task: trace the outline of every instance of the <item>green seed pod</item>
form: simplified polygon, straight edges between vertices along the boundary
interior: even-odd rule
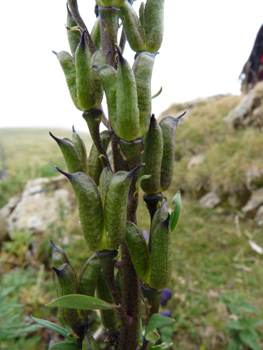
[[[77,25],[69,9],[68,4],[67,5],[67,24],[66,24],[68,40],[72,56],[74,56],[75,51],[81,39],[81,34],[80,30],[72,30],[70,29],[77,26]]]
[[[163,136],[163,153],[161,171],[161,186],[163,192],[168,189],[171,183],[173,175],[174,168],[175,154],[175,138],[176,130],[178,122],[183,115],[176,118],[170,116],[166,116],[161,120],[159,124],[162,130]]]
[[[84,170],[82,160],[80,155],[76,147],[72,141],[66,138],[60,139],[56,137],[50,132],[50,136],[56,141],[59,146],[67,165],[68,169],[68,171],[72,173],[79,172],[84,172]]]
[[[101,320],[104,327],[109,330],[117,330],[119,326],[119,322],[118,317],[116,310],[110,309],[108,310],[100,310],[101,316]],[[114,304],[114,300],[111,294],[108,286],[103,273],[102,270],[99,274],[97,282],[97,295],[100,299],[112,304]]]
[[[58,268],[53,267],[54,272],[55,272],[58,279],[58,296],[62,296],[72,294],[77,294],[77,280],[76,275],[73,269],[69,264],[65,263],[57,269]],[[66,308],[60,308],[60,315],[65,323],[70,326],[74,329],[74,326],[79,324],[80,322],[77,311],[76,309]]]
[[[117,85],[116,70],[112,67],[109,65],[102,65],[104,66],[96,67],[98,71],[101,81],[104,90],[106,95],[109,117],[111,124],[115,133],[119,133],[118,129],[117,118],[117,110],[116,99]]]
[[[158,51],[161,46],[163,38],[164,22],[164,0],[147,0],[145,8],[145,27],[146,45],[145,49],[149,52],[153,53]]]
[[[166,198],[165,200],[154,216],[151,228],[151,268],[150,287],[155,289],[160,290],[166,287],[170,279],[172,271],[172,245],[171,238],[170,219],[170,215],[168,211],[168,201]]]
[[[127,141],[131,141],[136,139],[140,137],[139,111],[138,106],[137,88],[134,73],[132,69],[128,63],[123,57],[121,53],[117,47],[119,59],[116,76],[117,78],[116,102],[117,108],[117,130],[113,128],[117,136]]]
[[[130,46],[133,51],[138,52],[145,51],[144,47],[145,47],[144,41],[143,38],[143,31],[141,25],[141,23],[136,13],[131,5],[127,0],[121,8],[121,16],[123,19],[123,24],[126,36]]]
[[[64,73],[69,91],[73,102],[76,108],[80,110],[82,110],[79,104],[77,95],[76,78],[76,69],[73,58],[72,57],[68,52],[64,51],[57,53],[53,51],[53,52],[56,56],[58,59]]]
[[[103,245],[104,237],[104,219],[102,203],[100,194],[96,185],[92,179],[89,176],[82,172],[73,173],[73,174],[66,173],[56,167],[59,172],[60,172],[68,178],[74,190],[78,204],[79,213],[80,221],[84,237],[89,247],[93,251],[98,251],[104,249]]]
[[[99,181],[99,190],[101,195],[103,206],[104,207],[105,207],[105,203],[106,197],[111,180],[113,176],[112,170],[111,170],[109,166],[107,166],[103,168]]]
[[[97,285],[97,281],[101,267],[100,260],[98,256],[94,255],[88,259],[84,265],[78,279],[79,282],[78,287],[78,294],[80,294],[90,296],[94,296],[95,290]],[[90,312],[89,310],[78,310],[78,313],[81,318],[83,318],[87,317]]]
[[[50,241],[52,245],[52,266],[56,268],[58,268],[62,265],[66,263],[70,265],[69,259],[64,251],[64,250],[57,246],[56,246],[52,240],[50,240]],[[55,281],[57,293],[57,297],[61,296],[59,295],[58,295],[60,287],[59,286],[59,281],[57,275],[55,275]]]
[[[97,50],[99,50],[101,45],[100,27],[100,18],[98,17],[95,22],[91,32],[91,38]]]
[[[109,185],[109,188],[106,196],[105,209],[105,224],[107,235],[107,249],[111,250],[116,249],[123,241],[126,229],[127,209],[128,196],[131,183],[133,177],[135,173],[142,165],[139,165],[130,172],[120,171],[114,174]]]
[[[152,100],[151,87],[151,80],[154,62],[156,54],[151,54],[147,52],[142,52],[137,56],[135,60],[132,68],[134,72],[136,82],[138,99],[138,103],[140,124],[140,137],[144,135],[148,131],[150,123],[151,113]]]
[[[139,10],[139,18],[141,26],[141,29],[142,39],[144,43],[146,42],[145,31],[145,6],[144,2],[141,2]]]
[[[115,7],[119,8],[124,5],[125,1],[126,0],[96,0],[97,5],[101,7]]]
[[[109,52],[101,49],[100,49],[96,51],[95,52],[92,56],[91,61],[92,66],[101,66],[107,64]]]
[[[141,187],[145,193],[150,194],[154,194],[158,192],[160,188],[161,169],[163,152],[163,144],[162,131],[155,118],[152,114],[151,120],[150,127],[148,131],[144,137],[144,151],[142,155],[141,160],[146,165],[140,169],[140,176],[147,174],[151,175],[150,179],[142,180]]]
[[[63,249],[59,248],[61,247],[56,246],[52,240],[50,240],[50,241],[52,245],[52,264],[55,268],[59,268],[62,265],[66,263],[70,265],[69,259],[68,258],[66,254]]]
[[[103,165],[100,158],[98,157],[100,156],[99,152],[96,147],[94,143],[91,148],[89,157],[88,162],[88,175],[93,179],[97,186],[99,185],[100,176],[102,172],[103,168]],[[109,144],[112,136],[113,135],[113,131],[106,130],[100,133],[102,143],[106,151],[107,149]]]
[[[72,136],[72,141],[76,148],[81,158],[83,170],[82,171],[86,173],[87,173],[88,165],[87,153],[85,144],[83,140],[75,130],[74,125],[72,128],[73,133]]]
[[[77,90],[78,102],[83,111],[88,111],[99,106],[102,100],[103,92],[101,84],[96,70],[92,68],[91,63],[91,54],[86,43],[85,36],[85,31],[83,31],[80,42],[75,52],[76,74],[76,82]]]
[[[126,231],[125,236],[125,241],[127,245],[131,258],[133,265],[138,276],[142,282],[149,284],[150,280],[151,270],[151,259],[147,244],[141,232],[137,226],[133,222],[127,221]]]

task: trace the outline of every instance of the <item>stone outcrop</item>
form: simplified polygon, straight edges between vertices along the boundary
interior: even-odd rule
[[[59,216],[59,210],[63,209],[65,213],[71,209],[71,202],[72,196],[68,190],[64,188],[68,180],[62,175],[61,176],[48,178],[40,178],[28,181],[22,194],[11,198],[7,204],[0,211],[0,242],[4,240],[8,234],[11,239],[13,230],[30,231],[36,233],[43,233],[49,225],[55,222]]]
[[[263,81],[257,84],[240,102],[224,119],[227,123],[232,123],[234,127],[238,129],[242,129],[248,127],[258,128],[263,130]]]

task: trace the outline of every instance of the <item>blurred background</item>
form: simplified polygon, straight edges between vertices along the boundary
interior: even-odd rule
[[[177,191],[181,190],[183,209],[179,224],[173,236],[174,252],[174,269],[169,287],[173,296],[161,310],[168,309],[175,321],[174,325],[161,329],[161,341],[174,342],[173,350],[214,350],[237,349],[236,338],[241,341],[242,349],[263,349],[262,253],[263,195],[262,137],[263,119],[263,83],[253,84],[241,95],[240,74],[251,53],[257,33],[263,22],[263,3],[258,0],[245,1],[229,0],[214,1],[202,0],[166,1],[164,42],[155,61],[151,93],[156,93],[162,86],[163,92],[153,102],[153,113],[159,118],[167,114],[175,116],[187,111],[177,130],[176,161],[173,182],[166,194],[170,202]],[[92,143],[80,111],[75,108],[70,98],[63,73],[52,51],[69,51],[65,26],[67,13],[65,1],[13,1],[2,3],[2,27],[6,33],[2,37],[2,90],[0,126],[0,349],[26,350],[47,350],[51,332],[44,328],[39,329],[32,323],[30,315],[57,323],[57,310],[44,307],[56,295],[51,264],[51,239],[66,252],[77,274],[91,253],[86,247],[81,233],[74,195],[66,180],[58,174],[55,165],[66,171],[66,166],[59,149],[47,132],[51,131],[56,137],[71,137],[71,128],[73,124],[85,142],[89,154]],[[94,1],[78,0],[79,10],[90,31],[94,22]],[[149,231],[149,218],[140,193],[138,223],[141,230]],[[93,313],[90,318],[92,330],[97,331],[100,319],[99,313]],[[124,55],[132,65],[134,54],[127,44]],[[102,336],[100,348],[107,349]],[[137,11],[140,4],[139,0],[133,3]],[[232,320],[242,322],[233,328]],[[248,336],[239,336],[243,330]],[[62,340],[56,333],[56,341]]]

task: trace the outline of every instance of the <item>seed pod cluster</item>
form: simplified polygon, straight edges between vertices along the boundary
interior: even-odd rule
[[[80,221],[84,237],[89,247],[93,251],[100,251],[105,249],[112,250],[116,249],[123,242],[125,233],[126,226],[128,195],[132,179],[135,173],[141,165],[129,172],[120,171],[114,174],[106,173],[100,184],[102,196],[94,181],[86,174],[82,172],[77,172],[72,174],[64,172],[58,168],[57,169],[69,179],[74,190],[78,204]]]
[[[106,95],[109,113],[110,121],[114,131],[117,136],[127,141],[132,141],[141,138],[147,131],[150,125],[151,109],[151,79],[155,56],[154,54],[143,52],[135,60],[133,67],[130,66],[117,47],[118,55],[118,63],[117,70],[108,65],[104,65],[97,67],[100,78]]]
[[[175,137],[177,125],[182,115],[176,118],[171,116],[166,116],[161,120],[159,125],[153,115],[151,119],[150,128],[143,138],[144,142],[144,151],[140,160],[145,163],[145,167],[140,169],[140,176],[151,174],[149,179],[142,180],[141,187],[146,194],[155,194],[160,191],[164,191],[168,189],[171,183],[174,169],[175,145]]]
[[[56,137],[50,132],[50,136],[56,141],[63,155],[67,165],[69,172],[82,172],[87,173],[87,154],[85,145],[82,139],[73,127],[72,141],[67,138],[60,139]]]
[[[96,69],[92,68],[91,59],[92,54],[87,44],[85,37],[85,30],[82,32],[80,40],[76,48],[74,49],[77,39],[71,35],[76,31],[68,29],[71,50],[74,51],[74,58],[68,53],[64,51],[57,53],[55,53],[63,70],[72,100],[77,108],[82,111],[88,111],[99,106],[102,100],[103,94],[102,86]]]
[[[138,52],[147,51],[153,53],[158,51],[162,43],[163,37],[163,27],[164,19],[163,21],[164,7],[164,0],[147,0],[146,5],[142,2],[140,7],[139,14],[139,18],[130,3],[127,0],[121,8],[121,16],[123,19],[123,24],[128,41],[133,51]]]

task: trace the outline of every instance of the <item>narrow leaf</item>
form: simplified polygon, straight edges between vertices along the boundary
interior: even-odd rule
[[[154,95],[152,96],[152,100],[153,99],[159,96],[162,92],[162,87],[161,87],[158,92]]]
[[[38,319],[33,317],[31,318],[37,323],[47,328],[59,333],[60,334],[66,338],[70,340],[72,340],[72,338],[68,336],[68,334],[66,330],[60,326],[51,322],[42,319]]]
[[[74,350],[79,350],[79,346],[75,343],[71,342],[59,342],[61,343],[57,343],[53,345],[52,345],[51,349],[58,349],[63,350],[61,349]]]
[[[172,201],[173,207],[174,205],[174,209],[172,212],[170,216],[170,220],[171,232],[173,232],[177,225],[179,220],[182,206],[181,201],[181,195],[179,190],[174,197]]]
[[[163,342],[163,343],[156,345],[152,344],[149,349],[150,350],[165,350],[169,348],[174,344],[172,343]]]
[[[119,306],[112,304],[106,302],[100,299],[94,297],[83,295],[76,294],[72,294],[70,295],[66,295],[56,299],[52,302],[46,305],[46,306],[51,307],[64,307],[76,309],[90,310],[103,309],[115,309],[119,308]]]
[[[161,327],[169,325],[175,322],[175,320],[171,318],[157,314],[153,314],[150,319],[145,332],[145,337],[147,340],[154,341],[153,337],[157,336],[156,333],[159,334],[156,332],[156,328],[161,328]],[[158,337],[157,341],[159,339]]]
[[[138,346],[141,347],[142,345],[142,319],[140,319],[140,326],[139,333]]]

